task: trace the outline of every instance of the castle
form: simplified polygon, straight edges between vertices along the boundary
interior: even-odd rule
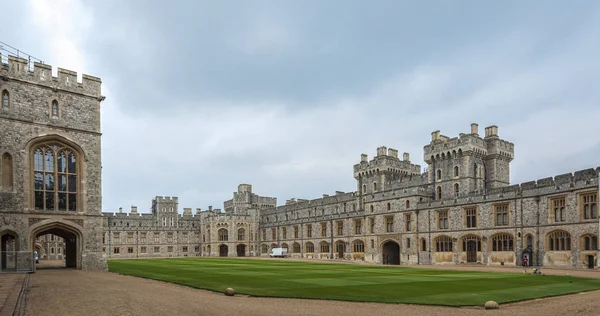
[[[206,210],[185,208],[180,215],[177,197],[156,196],[152,201],[150,214],[140,214],[134,205],[129,213],[101,213],[100,130],[100,79],[84,74],[82,82],[76,82],[76,73],[58,68],[58,77],[51,77],[49,66],[37,62],[31,71],[26,60],[10,56],[0,69],[0,90],[2,97],[0,120],[1,142],[0,232],[2,251],[2,269],[28,269],[32,249],[37,248],[35,239],[48,233],[63,238],[67,266],[93,270],[105,270],[107,258],[211,256],[231,257],[266,256],[275,247],[287,248],[291,257],[328,260],[333,259],[400,265],[435,264],[532,265],[595,268],[598,264],[598,200],[600,167],[514,185],[510,185],[509,168],[514,156],[514,145],[500,138],[497,125],[486,127],[482,138],[477,124],[471,124],[470,132],[451,138],[436,131],[432,133],[430,143],[424,146],[424,160],[428,166],[424,174],[405,152],[400,160],[397,149],[380,147],[371,161],[365,153],[353,169],[358,188],[353,192],[336,192],[314,200],[290,199],[278,207],[276,198],[256,195],[249,184],[240,184],[232,199],[224,202],[224,211],[210,207]]]

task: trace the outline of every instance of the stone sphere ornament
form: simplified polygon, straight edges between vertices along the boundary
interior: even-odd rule
[[[230,296],[234,296],[235,294],[235,290],[232,288],[227,288],[224,293],[226,294],[224,295]]]
[[[485,307],[486,311],[488,309],[498,309],[499,307],[498,303],[494,301],[489,301],[485,303]]]

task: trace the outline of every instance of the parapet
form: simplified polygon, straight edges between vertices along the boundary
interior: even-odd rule
[[[50,88],[60,90],[81,94],[98,99],[100,101],[104,100],[101,94],[101,79],[97,77],[85,74],[82,74],[81,81],[78,81],[78,74],[76,72],[62,68],[57,68],[57,77],[52,76],[52,66],[50,65],[37,62],[33,62],[33,70],[30,66],[30,62],[26,59],[19,57],[8,55],[6,64],[2,63],[0,67],[0,75],[9,78],[14,78],[36,84],[46,86]],[[2,57],[0,53],[0,61]]]

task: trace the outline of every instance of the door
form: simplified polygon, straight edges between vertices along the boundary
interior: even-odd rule
[[[593,255],[589,255],[587,256],[588,268],[590,269],[594,269],[594,257]]]
[[[240,257],[244,257],[246,252],[246,246],[243,244],[241,244],[237,246],[237,256]]]
[[[477,262],[477,241],[475,240],[471,240],[467,241],[467,262]]]
[[[221,245],[219,248],[219,253],[220,257],[227,257],[228,255],[228,249],[227,245]]]

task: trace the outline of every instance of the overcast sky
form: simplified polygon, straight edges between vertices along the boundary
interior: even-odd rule
[[[423,147],[431,140],[431,132],[438,129],[447,137],[470,132],[470,123],[479,123],[481,135],[486,125],[499,125],[499,136],[515,144],[515,158],[511,165],[511,183],[519,183],[600,165],[600,138],[597,131],[600,119],[600,3],[592,1],[277,1],[28,0],[4,2],[0,40],[39,58],[53,66],[101,77],[106,98],[102,105],[103,211],[114,211],[134,205],[147,212],[155,195],[179,196],[180,207],[207,208],[208,204],[220,209],[240,183],[251,183],[256,194],[277,197],[280,205],[290,198],[318,198],[324,193],[356,190],[352,166],[360,161],[361,152],[373,157],[381,144],[411,154],[411,160],[424,168]]]

